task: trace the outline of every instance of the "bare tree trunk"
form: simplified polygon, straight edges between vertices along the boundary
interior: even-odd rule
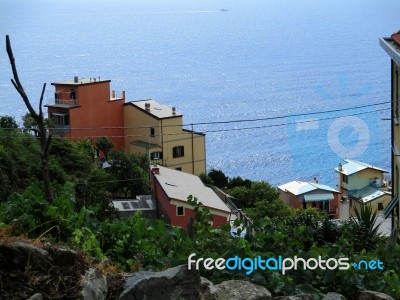
[[[6,49],[10,62],[12,69],[13,75],[13,79],[11,79],[12,84],[20,95],[33,119],[35,120],[38,125],[38,128],[41,150],[42,175],[44,183],[44,192],[45,198],[49,203],[53,202],[53,198],[52,194],[48,160],[48,153],[49,147],[51,140],[51,135],[47,136],[46,126],[44,116],[43,118],[42,105],[46,84],[44,83],[40,97],[39,108],[39,114],[33,108],[28,97],[25,92],[23,87],[19,79],[18,73],[16,67],[15,60],[11,46],[10,40],[8,35],[6,35]]]

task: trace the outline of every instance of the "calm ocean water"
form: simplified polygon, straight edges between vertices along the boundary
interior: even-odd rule
[[[390,60],[378,43],[379,37],[386,36],[399,29],[398,14],[400,4],[396,1],[324,0],[170,1],[88,1],[0,0],[0,26],[3,37],[0,47],[0,114],[10,114],[19,119],[27,111],[10,83],[11,73],[5,50],[5,33],[10,35],[22,82],[37,107],[42,83],[71,79],[75,76],[112,79],[112,88],[118,91],[126,90],[128,100],[152,98],[159,102],[174,106],[183,113],[185,124],[220,121],[266,119],[257,121],[201,125],[194,125],[194,129],[207,133],[207,167],[221,169],[230,177],[237,176],[266,181],[276,185],[296,179],[311,180],[316,175],[320,182],[336,186],[336,175],[333,169],[344,156],[362,160],[390,169],[390,122],[382,119],[389,116],[389,104],[373,105],[390,101]],[[370,104],[372,106],[351,110],[325,112]],[[53,93],[52,85],[47,87],[49,98]]]

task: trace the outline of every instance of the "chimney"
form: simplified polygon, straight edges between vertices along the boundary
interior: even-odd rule
[[[74,83],[79,83],[79,80],[78,76],[74,76]]]
[[[125,91],[122,91],[122,99],[125,99]]]
[[[153,167],[152,170],[153,174],[158,174],[156,175],[160,174],[160,170],[159,167]]]
[[[314,177],[313,181],[314,179],[314,183],[318,184],[318,180],[317,177]]]
[[[114,89],[112,92],[112,98],[116,98],[116,93]]]
[[[340,162],[338,166],[338,171],[341,172],[343,171],[342,165]]]
[[[172,107],[172,114],[175,115],[176,113],[176,108],[174,107]]]
[[[146,111],[150,111],[150,103],[145,103],[145,109]]]

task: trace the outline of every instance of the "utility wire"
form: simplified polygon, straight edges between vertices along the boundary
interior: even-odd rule
[[[186,127],[202,125],[228,124],[233,123],[252,122],[263,121],[267,121],[293,117],[308,116],[320,114],[324,114],[328,113],[346,111],[370,107],[382,105],[391,103],[391,101],[382,102],[371,104],[357,106],[345,108],[328,110],[323,111],[302,113],[292,114],[280,116],[269,117],[248,119],[229,120],[223,121],[200,122],[187,124],[165,125],[143,126],[119,127],[100,127],[92,128],[88,127],[78,128],[71,128],[68,130],[99,130],[110,129],[108,130],[117,129],[127,129],[154,128],[161,127],[165,128],[170,127]],[[9,130],[9,128],[0,128],[0,130]],[[31,128],[19,128],[24,130],[28,130]]]
[[[215,133],[220,132],[235,131],[256,129],[276,127],[296,124],[300,124],[328,120],[351,116],[363,115],[381,111],[389,110],[392,108],[385,108],[383,109],[378,109],[376,110],[363,112],[338,116],[323,118],[302,120],[294,122],[289,122],[276,124],[272,124],[260,126],[245,127],[239,128],[220,129],[214,130],[206,130],[201,133]],[[165,136],[188,135],[192,135],[192,132],[183,132],[177,133],[164,133],[160,135],[152,135],[151,138]],[[107,135],[107,137],[112,138],[140,137],[144,137],[149,138],[149,135]],[[61,137],[68,139],[75,139],[96,138],[104,136],[104,135],[91,135],[75,137]],[[295,116],[303,116],[314,115],[317,113],[309,113],[305,114],[302,114],[286,116],[287,118]],[[21,138],[11,135],[0,135],[0,138]],[[228,122],[216,122],[225,124]],[[284,117],[278,117],[275,119],[280,119]],[[228,123],[237,123],[232,121]],[[192,139],[192,137],[188,137],[187,139]],[[32,138],[36,138],[35,136],[31,136]],[[166,142],[173,142],[171,141],[163,141]],[[202,123],[205,124],[211,124],[209,123]],[[13,130],[19,130],[18,128]],[[179,140],[185,140],[184,138]],[[56,128],[52,130],[57,130]]]

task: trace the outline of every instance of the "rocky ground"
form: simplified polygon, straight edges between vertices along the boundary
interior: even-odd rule
[[[111,264],[96,261],[81,253],[64,247],[41,243],[37,241],[22,238],[0,237],[0,299],[27,299],[31,300],[54,299],[69,299],[102,300],[108,299],[133,300],[149,299],[154,300],[242,300],[316,300],[312,295],[274,296],[264,287],[256,285],[248,281],[231,280],[215,285],[205,278],[201,277],[198,271],[193,269],[189,270],[186,264],[158,272],[146,272],[142,271],[128,274],[121,274]],[[356,300],[393,300],[393,298],[385,294],[372,291],[360,291]],[[345,300],[345,296],[332,292],[324,296],[321,300]]]
[[[36,293],[40,293],[44,299],[80,298],[84,289],[83,285],[87,280],[88,270],[96,268],[103,269],[105,278],[104,282],[107,286],[107,299],[118,299],[123,287],[123,276],[107,265],[94,261],[85,255],[81,253],[65,248],[48,244],[43,244],[37,241],[19,238],[2,238],[0,242],[0,299],[27,299]]]

